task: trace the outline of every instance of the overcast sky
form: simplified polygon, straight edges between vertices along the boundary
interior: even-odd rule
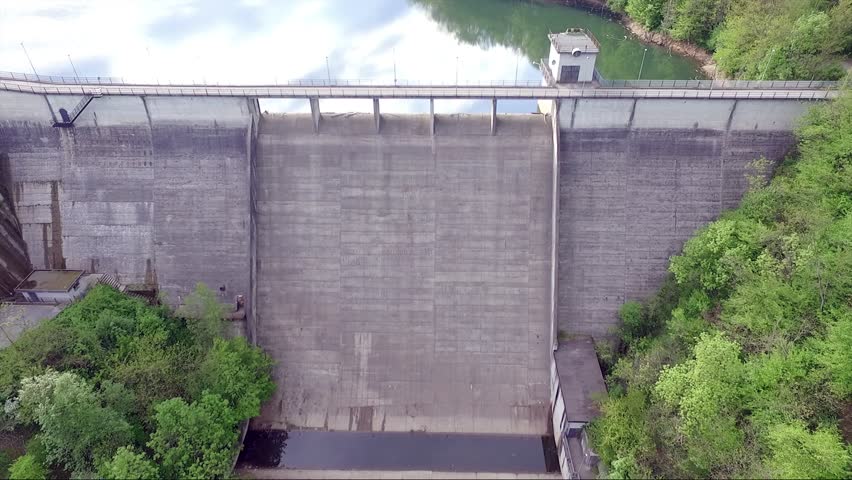
[[[20,44],[24,43],[39,74],[73,75],[68,53],[81,76],[114,76],[137,82],[271,83],[297,79],[327,79],[326,56],[332,78],[394,81],[394,64],[397,79],[427,82],[455,82],[457,56],[459,82],[514,80],[519,53],[499,46],[486,49],[460,43],[419,9],[402,0],[156,0],[134,1],[100,0],[0,0],[0,69],[19,72],[32,72]],[[323,101],[323,109],[337,111],[370,111],[369,101],[330,101]],[[424,111],[426,102],[382,101],[383,112]],[[263,107],[272,110],[307,111],[306,101],[266,101]],[[483,105],[459,101],[437,103],[438,111],[465,111],[485,109]],[[538,78],[533,66],[520,58],[520,78]]]

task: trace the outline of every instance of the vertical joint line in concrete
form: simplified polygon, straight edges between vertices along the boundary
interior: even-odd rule
[[[725,128],[726,133],[729,133],[733,118],[738,102],[738,100],[734,100],[726,125],[726,130]]]
[[[42,95],[47,105],[51,115],[53,123],[57,123],[57,117],[47,96],[48,95]]]
[[[632,103],[631,111],[629,119],[627,129],[631,129],[633,125],[635,115],[636,107],[638,99],[634,99]]]
[[[495,96],[491,102],[491,124],[490,133],[492,136],[496,134],[497,122],[497,100]]]
[[[257,228],[256,224],[257,218],[256,160],[257,154],[259,129],[261,120],[259,102],[258,98],[248,98],[249,110],[251,117],[248,127],[247,152],[248,156],[249,206],[249,300],[246,307],[247,334],[252,345],[257,345]]]
[[[559,210],[560,186],[560,139],[559,112],[560,104],[559,100],[553,100],[551,111],[551,116],[553,164],[552,166],[551,197],[551,263],[550,308],[551,362],[553,362],[552,351],[556,350],[558,346],[558,274],[559,264],[558,251],[560,214]]]
[[[723,144],[720,157],[719,184],[719,208],[718,213],[721,213],[725,207],[724,189],[725,183],[725,157],[728,151],[728,144],[730,136],[730,132],[733,119],[738,104],[738,100],[734,100],[726,124],[725,133],[723,137]]]
[[[309,100],[313,124],[314,133],[319,133],[319,130],[321,115],[318,97],[310,97]]]
[[[570,128],[574,128],[575,119],[575,115],[577,110],[578,102],[578,98],[573,98],[571,117]],[[558,107],[558,102],[557,105]]]
[[[429,100],[430,106],[430,134],[435,137],[436,131],[435,124],[436,122],[434,104],[434,98],[430,98]]]
[[[379,98],[373,98],[373,112],[375,124],[375,129],[377,134],[380,133],[381,123],[381,119],[379,102]]]
[[[153,131],[153,127],[149,109],[147,104],[146,97],[141,95],[140,99],[141,99],[146,116],[149,127],[152,133]],[[152,144],[153,146],[153,141]]]

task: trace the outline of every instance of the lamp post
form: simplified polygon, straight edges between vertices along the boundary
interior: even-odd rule
[[[641,80],[641,77],[643,69],[644,63],[648,49],[646,48],[645,47],[643,54],[642,61],[640,65],[640,68],[637,80]]]
[[[67,54],[67,56],[72,67],[73,72],[74,70],[75,78],[77,78],[79,81],[79,77],[78,72],[77,72],[72,60],[70,54]]]
[[[38,77],[37,71],[36,70],[25,47],[23,42],[20,43],[20,44],[29,62],[34,74]]]
[[[328,56],[325,57],[325,58],[327,70],[327,76],[329,84],[331,84],[331,80],[329,63]]]
[[[519,57],[516,56],[516,60],[515,77],[515,85],[517,85],[518,81],[518,71],[519,61]]]

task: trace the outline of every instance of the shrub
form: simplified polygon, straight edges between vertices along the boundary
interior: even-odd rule
[[[154,459],[160,463],[162,475],[171,478],[221,478],[228,474],[236,449],[237,434],[234,413],[227,401],[218,395],[205,393],[198,401],[188,404],[181,398],[166,400],[155,407],[156,412],[155,416],[156,428],[147,446],[154,452]]]
[[[228,401],[238,420],[244,420],[259,415],[261,404],[270,397],[276,385],[271,380],[272,360],[262,351],[253,347],[242,337],[229,340],[216,339],[212,348],[201,365],[197,379],[198,385],[205,392],[216,394]]]
[[[13,463],[9,469],[9,478],[12,480],[41,480],[47,478],[47,471],[43,465],[34,457],[28,454],[20,457]]]
[[[124,479],[131,480],[152,480],[160,477],[157,466],[143,454],[136,453],[131,449],[127,447],[122,447],[116,451],[112,459],[104,463],[99,470],[102,477],[108,479],[120,480]]]
[[[70,471],[79,472],[91,471],[97,461],[110,458],[118,447],[129,442],[131,438],[131,428],[127,421],[118,413],[101,405],[97,395],[85,381],[73,373],[49,371],[41,376],[24,379],[19,394],[19,415],[23,420],[35,422],[40,428],[39,438],[44,445],[48,462],[62,465]]]

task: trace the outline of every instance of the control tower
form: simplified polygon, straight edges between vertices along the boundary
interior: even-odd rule
[[[548,65],[554,81],[558,84],[584,83],[593,81],[597,55],[600,51],[599,43],[591,33],[584,29],[578,28],[569,28],[565,32],[548,35],[551,44]]]

